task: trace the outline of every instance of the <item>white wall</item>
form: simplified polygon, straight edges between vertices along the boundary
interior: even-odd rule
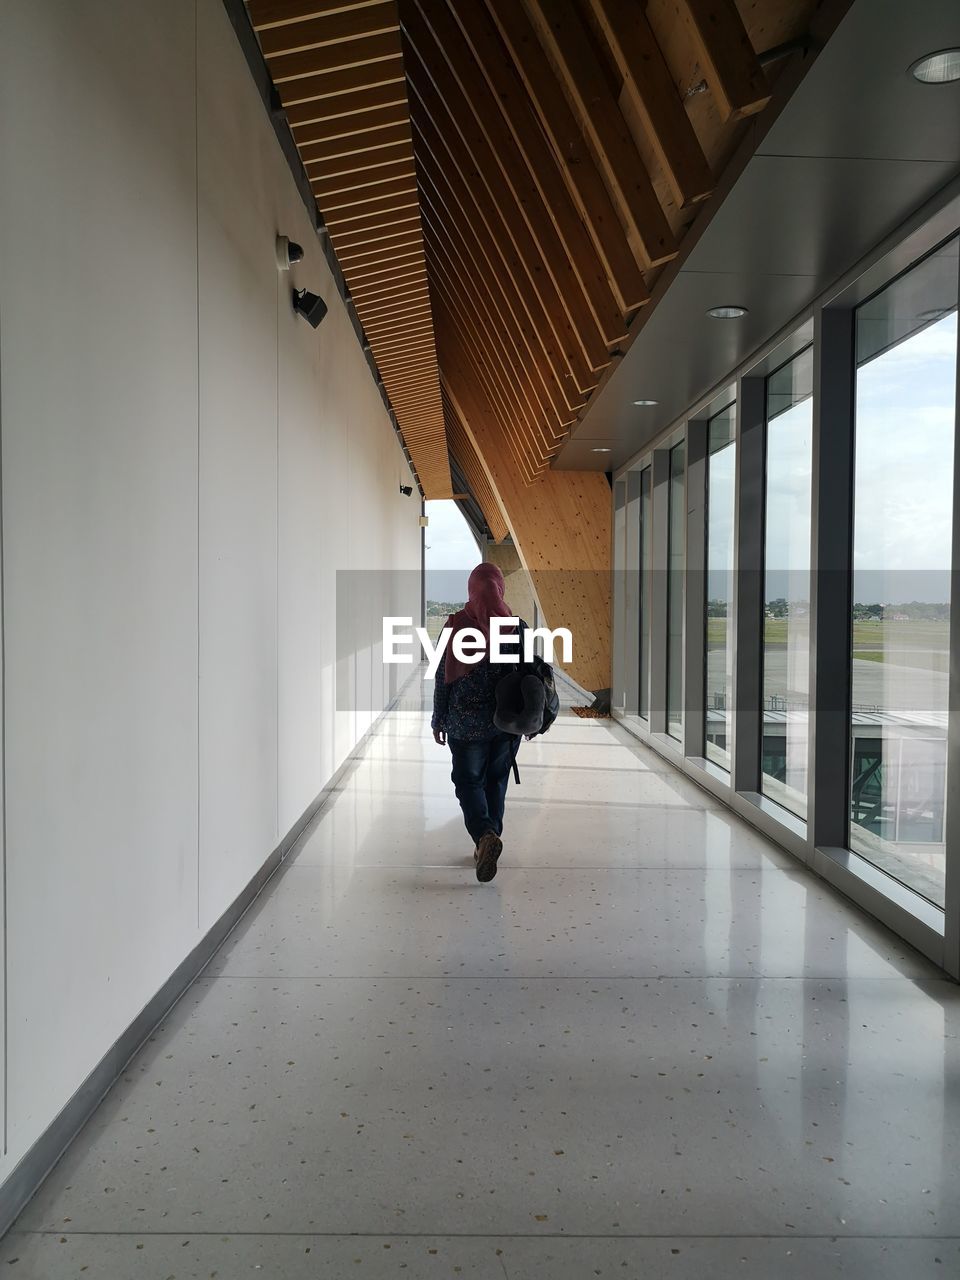
[[[409,472],[220,0],[5,0],[0,10],[0,416],[2,483],[6,916],[5,1139],[0,1178],[5,1178],[107,1050],[259,867],[350,751],[373,714],[334,708],[336,569],[419,569],[419,504],[397,493]],[[279,230],[308,250],[292,279],[325,297],[331,311],[317,332],[291,314],[290,279],[273,265],[273,240]],[[387,683],[371,656],[379,631],[357,636],[363,707],[382,707]]]

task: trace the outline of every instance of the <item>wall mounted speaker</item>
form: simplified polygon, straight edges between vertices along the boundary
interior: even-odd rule
[[[317,328],[327,313],[327,307],[323,299],[305,289],[300,290],[292,289],[292,298],[294,311],[308,321],[313,328]]]

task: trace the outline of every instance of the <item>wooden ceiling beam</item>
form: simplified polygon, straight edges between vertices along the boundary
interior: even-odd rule
[[[427,224],[425,234],[430,254],[431,270],[443,271],[460,305],[470,312],[472,333],[481,346],[491,347],[500,385],[507,388],[508,397],[522,402],[522,413],[544,448],[549,448],[558,433],[558,417],[556,411],[521,357],[514,340],[497,318],[488,297],[471,288],[473,277],[463,269],[462,259],[442,231]]]
[[[390,202],[397,198],[403,198],[417,195],[417,189],[414,178],[392,179],[378,185],[360,189],[355,193],[348,193],[325,198],[323,209],[325,220],[332,223],[341,218],[362,212],[365,206],[372,208],[379,207],[392,207]]]
[[[770,91],[763,68],[752,46],[734,0],[680,0],[677,6],[680,18],[705,68],[707,82],[713,89],[723,121],[738,120],[761,111],[770,100]]]
[[[532,321],[515,287],[516,277],[512,278],[504,246],[497,243],[478,216],[473,196],[428,114],[421,110],[418,121],[420,140],[418,153],[422,164],[429,161],[434,189],[438,194],[438,222],[459,239],[473,264],[477,288],[494,288],[499,296],[499,303],[495,308],[499,317],[499,327],[515,328],[526,350],[526,357],[565,406],[567,398],[579,395],[569,376],[569,366],[551,340],[550,331]]]
[[[366,301],[354,299],[355,306],[366,331],[370,324],[375,324],[382,320],[416,311],[429,312],[430,300],[428,287],[425,281],[422,287],[412,289],[397,297],[379,301]]]
[[[378,289],[359,291],[351,288],[351,295],[358,306],[372,306],[382,301],[410,296],[414,289],[427,285],[428,281],[426,266],[418,274],[405,277],[392,286],[385,285]]]
[[[378,335],[367,335],[371,348],[376,356],[377,351],[383,350],[390,351],[404,344],[415,344],[428,340],[435,345],[435,334],[431,315],[422,324]]]
[[[394,386],[390,391],[390,402],[399,410],[412,410],[436,412],[440,407],[439,376],[435,368],[420,381],[414,384]]]
[[[324,208],[325,223],[333,235],[366,225],[375,217],[399,212],[420,207],[415,189],[401,194],[372,200],[368,199],[351,205]]]
[[[456,325],[462,348],[469,352],[485,394],[497,410],[498,419],[504,431],[511,439],[518,458],[523,458],[531,468],[549,458],[549,447],[544,438],[541,422],[533,416],[509,380],[499,368],[492,354],[493,346],[490,335],[477,327],[455,283],[451,283],[440,266],[434,264],[436,293],[445,303],[448,314]]]
[[[387,289],[403,287],[412,280],[426,276],[425,262],[422,254],[417,258],[396,266],[393,271],[373,279],[351,275],[350,286],[351,295],[355,297],[367,297]]]
[[[545,446],[552,442],[554,418],[548,401],[545,406],[538,398],[529,371],[517,362],[504,327],[486,306],[486,300],[475,287],[475,278],[463,269],[461,262],[449,245],[440,226],[433,219],[431,210],[424,208],[425,247],[431,267],[431,276],[435,271],[444,277],[449,293],[467,315],[465,326],[477,348],[484,351],[498,385],[507,400],[513,403],[515,412],[526,422],[533,437],[542,441]]]
[[[361,172],[350,178],[329,179],[318,176],[310,179],[320,207],[342,207],[351,200],[382,194],[386,184],[401,179],[408,182],[416,177],[412,158],[396,163],[391,167],[383,166],[370,172],[381,175],[376,177],[365,177]]]
[[[622,92],[632,100],[665,173],[679,207],[686,207],[710,196],[714,186],[712,174],[661,50],[643,12],[638,12],[633,0],[591,0],[593,12],[623,80]]]
[[[444,290],[443,297],[450,323],[456,326],[458,343],[474,370],[476,379],[493,411],[520,473],[531,478],[539,466],[545,465],[548,457],[542,445],[530,433],[529,427],[522,420],[517,418],[491,375],[490,365],[483,352],[471,339],[453,299]]]
[[[441,385],[442,395],[454,388],[457,395],[449,397],[452,402],[465,408],[460,421],[471,421],[470,438],[475,439],[475,427],[479,419],[485,424],[482,452],[478,449],[485,470],[492,475],[489,455],[497,457],[500,468],[505,468],[514,478],[514,482],[522,492],[536,479],[537,472],[532,466],[511,464],[510,445],[478,379],[478,373],[466,350],[456,344],[457,334],[450,326],[444,333]]]
[[[376,345],[377,358],[388,362],[401,360],[411,355],[416,355],[422,347],[434,345],[434,337],[431,326],[430,330],[414,337],[401,335],[391,338],[380,339]]]
[[[378,359],[382,359],[387,364],[394,363],[399,364],[411,357],[421,355],[420,348],[432,345],[433,341],[432,331],[419,335],[414,339],[407,335],[398,335],[392,338],[382,338],[377,345]]]
[[[313,99],[301,99],[300,104],[284,107],[295,138],[300,141],[302,134],[308,133],[307,142],[311,137],[336,137],[340,131],[348,132],[365,127],[368,119],[374,127],[391,123],[393,119],[404,120],[410,118],[407,108],[407,86],[402,77],[383,84],[373,84],[351,93],[336,93],[331,97],[317,97]],[[288,87],[301,86],[307,81],[290,81]]]
[[[617,210],[568,102],[531,24],[518,0],[487,0],[488,8],[511,55],[516,70],[522,80],[569,188],[579,204],[587,226],[604,261],[610,278],[619,293],[621,306],[628,312],[647,294],[645,282],[625,229],[625,220]]]
[[[275,83],[282,89],[283,82],[309,76],[332,75],[337,72],[397,58],[401,51],[399,32],[391,31],[348,41],[342,44],[328,46],[323,57],[318,56],[324,50],[310,49],[268,58],[268,65]]]
[[[377,311],[386,310],[390,307],[401,305],[405,302],[422,301],[430,296],[425,270],[420,280],[412,280],[390,293],[376,293],[362,296],[351,294],[358,312],[370,317]]]
[[[577,281],[561,288],[554,274],[560,259],[569,266],[551,221],[522,161],[514,155],[515,182],[533,207],[547,250],[533,233],[522,201],[506,176],[495,151],[451,69],[420,8],[412,1],[404,12],[404,32],[408,48],[414,47],[417,57],[407,61],[408,81],[413,80],[415,61],[419,99],[431,102],[435,121],[439,110],[448,116],[449,142],[462,154],[461,173],[472,175],[472,184],[495,225],[499,224],[498,236],[505,233],[538,300],[533,305],[550,323],[573,370],[583,370],[577,381],[581,391],[610,360],[606,347]],[[486,106],[491,119],[500,119],[501,131],[500,144],[515,152],[515,145],[495,106]],[[472,94],[481,95],[486,85],[479,76]]]
[[[460,129],[495,198],[514,201],[554,285],[587,360],[596,369],[610,363],[605,347],[618,343],[626,334],[625,319],[535,122],[519,111],[512,112],[522,139],[511,126],[511,112],[502,95],[514,86],[497,72],[502,69],[498,37],[480,5],[459,6],[459,19],[455,19],[446,0],[415,0],[446,65],[431,64],[431,75],[441,92],[456,90],[465,107],[458,112]],[[528,110],[528,104],[515,92],[510,105]]]
[[[526,9],[534,24],[539,38],[554,62],[583,129],[600,161],[605,178],[636,236],[648,266],[661,265],[677,255],[677,243],[598,56],[593,49],[590,35],[575,7],[560,0],[524,0]]]
[[[309,142],[297,139],[304,163],[321,161],[330,162],[343,158],[357,156],[366,159],[391,158],[390,154],[378,155],[387,149],[399,146],[412,147],[412,141],[409,119],[397,123],[359,132],[351,132],[337,137]]]
[[[261,49],[267,59],[303,51],[326,50],[328,47],[399,30],[399,19],[395,0],[385,2],[358,9],[341,9],[321,16],[259,29]]]
[[[457,330],[456,320],[446,307],[445,303],[440,302],[445,314],[445,329],[447,333],[447,344],[457,341],[461,360],[466,362],[471,371],[473,380],[488,403],[490,412],[497,424],[500,448],[507,458],[512,460],[512,465],[524,484],[530,483],[535,474],[535,469],[527,454],[526,450],[517,445],[513,436],[503,421],[495,404],[491,404],[489,395],[484,385],[484,371],[471,349],[462,343],[461,336]]]
[[[402,209],[395,213],[383,214],[379,220],[375,220],[363,227],[352,227],[347,222],[342,230],[328,227],[335,252],[346,251],[350,249],[388,242],[392,242],[401,228],[405,234],[413,230],[420,234],[420,210]]]
[[[488,239],[477,239],[466,210],[463,195],[453,190],[449,180],[454,178],[451,169],[440,164],[430,147],[440,145],[426,129],[433,130],[426,122],[418,122],[422,206],[435,205],[435,225],[446,237],[465,275],[474,279],[478,290],[486,296],[494,322],[512,341],[520,367],[544,393],[536,397],[551,406],[558,422],[584,402],[572,386],[561,378],[563,367],[546,347],[538,330],[532,323],[504,273]]]
[[[371,158],[360,156],[326,162],[305,160],[305,166],[312,167],[311,181],[316,181],[329,193],[370,185],[378,181],[384,181],[397,177],[406,176],[415,171],[412,153],[401,151],[394,154],[385,150],[382,155]]]
[[[406,390],[402,387],[390,389],[389,394],[391,403],[397,412],[435,413],[442,408],[439,391],[439,376],[435,368],[428,380]]]
[[[365,332],[370,333],[382,332],[384,324],[391,324],[401,318],[422,317],[429,317],[431,313],[430,295],[425,291],[420,294],[415,294],[392,300],[387,304],[371,307],[358,306],[357,311]]]
[[[482,353],[484,361],[504,403],[512,405],[511,415],[525,425],[525,434],[545,449],[553,438],[550,429],[551,415],[543,409],[533,394],[529,375],[517,376],[511,364],[509,348],[501,331],[490,326],[475,297],[467,288],[455,262],[447,257],[441,241],[430,236],[426,244],[432,273],[442,280],[452,308],[460,314],[464,331],[478,353]]]
[[[380,213],[369,213],[361,219],[354,219],[348,222],[337,222],[327,225],[335,248],[345,239],[350,241],[352,237],[372,233],[383,232],[385,229],[419,221],[419,206],[406,206],[401,208],[387,210]]]
[[[408,378],[416,378],[419,372],[432,378],[431,384],[432,392],[436,391],[439,377],[435,354],[432,353],[421,361],[419,366],[412,364],[405,369],[381,370],[385,385],[389,385],[390,389],[391,400],[397,399],[402,388],[406,386]]]
[[[309,124],[406,101],[405,81],[401,56],[395,54],[379,62],[333,72],[306,76],[277,85],[288,121],[294,131]]]
[[[406,332],[408,326],[425,321],[432,321],[432,313],[429,301],[420,304],[399,308],[391,312],[372,316],[365,322],[361,319],[365,333],[369,336],[381,335],[387,332]]]
[[[378,364],[378,368],[383,378],[393,380],[419,368],[431,368],[436,376],[437,369],[435,351],[432,346],[410,359],[408,363],[402,364]]]
[[[414,364],[402,369],[395,369],[392,374],[392,383],[398,390],[418,388],[428,382],[432,388],[436,388],[436,366],[434,361],[420,361],[419,364]]]
[[[381,2],[381,0],[247,0],[251,22],[257,31],[279,24],[326,16],[336,12],[369,8]]]
[[[385,379],[393,379],[401,376],[407,372],[412,372],[418,368],[429,367],[436,373],[436,359],[434,346],[426,347],[419,353],[411,354],[410,358],[404,363],[377,363],[378,370]]]
[[[542,417],[532,412],[524,402],[516,385],[506,375],[498,359],[491,333],[476,324],[472,315],[469,302],[453,278],[448,275],[445,266],[435,259],[431,268],[435,288],[443,294],[450,312],[456,319],[462,341],[471,347],[479,367],[483,369],[487,393],[496,404],[504,426],[514,438],[518,450],[528,456],[539,456],[544,442],[542,438]],[[435,254],[428,241],[428,254]]]
[[[362,285],[388,279],[398,270],[404,270],[419,264],[423,261],[422,243],[412,246],[405,252],[393,254],[387,262],[380,264],[375,261],[357,264],[351,267],[350,280]]]
[[[374,108],[367,108],[343,114],[329,115],[293,129],[295,141],[301,149],[316,143],[357,137],[404,124],[409,125],[409,114],[404,90],[402,98],[398,92],[394,101]]]
[[[608,346],[619,342],[625,335],[624,313],[650,300],[639,270],[633,263],[631,287],[636,292],[632,303],[624,309],[567,187],[559,165],[545,137],[527,91],[517,75],[510,56],[484,4],[458,5],[454,11],[466,41],[461,45],[445,41],[444,46],[449,61],[453,51],[466,50],[468,61],[461,65],[458,77],[465,91],[470,80],[476,83],[475,67],[479,65],[489,87],[491,110],[498,103],[520,160],[537,185],[548,217],[552,219],[561,247],[586,296],[594,318]],[[490,137],[502,164],[509,166],[509,156],[497,139]]]
[[[552,283],[543,279],[546,273],[535,268],[536,251],[528,243],[529,237],[522,239],[529,256],[526,262],[517,249],[501,210],[482,181],[478,181],[471,156],[454,124],[448,120],[445,131],[438,123],[447,115],[445,105],[415,56],[411,53],[408,62],[408,81],[421,110],[421,135],[427,121],[439,145],[434,154],[439,164],[453,181],[475,237],[490,247],[499,264],[493,269],[505,273],[546,353],[565,392],[576,397],[595,386],[597,381],[572,333],[568,318],[556,298]],[[550,303],[549,308],[534,283],[534,276]]]
[[[336,251],[342,266],[351,266],[375,260],[379,264],[392,261],[389,255],[393,253],[401,254],[417,248],[422,248],[422,235],[419,224],[405,228],[389,236],[385,236],[379,243],[368,245],[359,245],[352,247],[343,243]]]

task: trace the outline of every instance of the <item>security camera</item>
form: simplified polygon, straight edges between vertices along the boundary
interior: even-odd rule
[[[407,486],[400,484],[400,493],[405,496],[409,496],[413,493],[412,486],[406,485]]]
[[[302,260],[304,256],[304,251],[301,245],[288,239],[286,236],[278,235],[275,243],[276,263],[279,270],[284,271],[289,270],[290,266]]]

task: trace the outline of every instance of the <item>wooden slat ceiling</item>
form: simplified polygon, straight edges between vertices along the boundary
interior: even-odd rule
[[[436,354],[406,88],[401,53],[399,17],[395,0],[249,0],[248,8],[350,292],[422,488],[429,499],[453,496]]]
[[[663,266],[670,261],[753,117],[767,105],[783,58],[763,64],[761,55],[803,37],[819,7],[839,0],[348,0],[249,0],[250,13],[427,497],[446,496],[450,484],[443,430],[465,476],[490,473],[469,463],[467,438],[450,405],[484,402],[497,424],[498,448],[528,486],[547,469],[607,367],[618,355]],[[440,372],[452,394],[444,400],[438,381],[434,321],[444,324],[443,349],[456,354]],[[492,488],[481,505],[492,529],[496,497]]]

